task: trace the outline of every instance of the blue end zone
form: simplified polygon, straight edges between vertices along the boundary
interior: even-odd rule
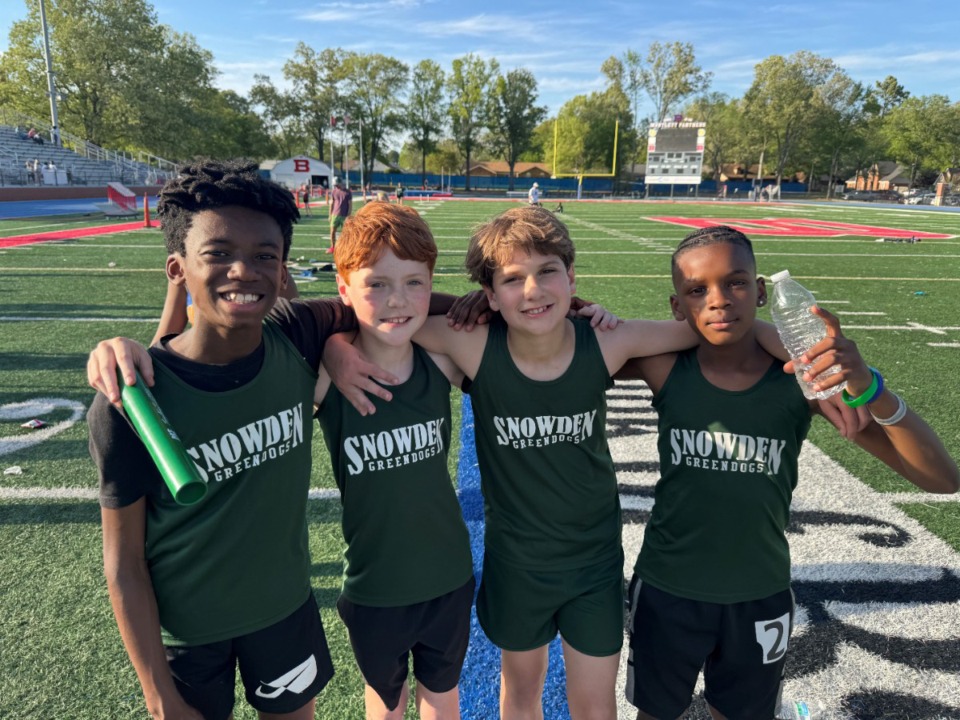
[[[500,651],[486,637],[478,624],[475,607],[472,611],[470,643],[460,682],[460,706],[463,720],[486,720],[499,716],[500,668]],[[474,437],[474,420],[469,396],[463,395],[458,476],[459,496],[463,514],[470,534],[475,574],[478,588],[482,577],[484,524],[483,503]],[[570,720],[565,691],[565,680],[560,639],[556,637],[550,646],[550,658],[543,698],[545,720]]]

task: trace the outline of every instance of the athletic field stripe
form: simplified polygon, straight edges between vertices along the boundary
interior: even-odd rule
[[[79,322],[86,323],[109,322],[150,323],[159,323],[159,318],[113,318],[105,317],[101,318],[93,317],[54,317],[32,316],[0,316],[0,322]]]

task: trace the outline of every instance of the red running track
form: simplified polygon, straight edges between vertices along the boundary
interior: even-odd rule
[[[89,236],[144,229],[144,221],[100,226],[22,235],[0,238],[0,248],[5,248],[46,241],[72,239]]]

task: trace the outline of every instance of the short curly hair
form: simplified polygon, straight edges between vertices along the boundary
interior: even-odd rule
[[[513,208],[504,212],[476,228],[469,242],[465,264],[471,280],[485,287],[492,287],[494,274],[497,268],[509,264],[516,250],[560,257],[567,269],[574,265],[575,249],[566,226],[551,212],[543,208],[529,206]]]
[[[287,259],[293,235],[293,224],[299,220],[300,215],[291,192],[282,186],[261,176],[257,164],[247,159],[222,160],[205,159],[181,166],[177,176],[166,183],[160,191],[157,211],[160,218],[168,253],[184,255],[186,251],[185,242],[195,214],[206,210],[230,206],[238,206],[262,212],[272,217],[280,227],[284,241],[283,260]]]

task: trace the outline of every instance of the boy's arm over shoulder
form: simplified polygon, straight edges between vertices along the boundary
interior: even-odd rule
[[[453,360],[447,354],[436,353],[428,351],[429,356],[446,377],[452,386],[458,389],[462,389],[462,387],[465,375]]]
[[[636,379],[643,380],[648,386],[654,395],[658,394],[665,384],[673,368],[677,358],[677,353],[663,353],[655,356],[631,358],[612,376],[617,380],[625,380]]]
[[[450,326],[445,316],[434,315],[427,318],[426,322],[414,336],[413,340],[429,352],[448,356],[464,375],[472,380],[479,369],[489,330],[486,325],[479,325],[471,332],[459,331]]]
[[[694,347],[698,344],[699,338],[687,322],[674,320],[663,321],[641,320],[627,320],[614,329],[596,334],[608,371],[613,376],[629,358],[646,357],[676,352]]]
[[[145,347],[132,339],[118,337],[99,342],[89,356],[87,366],[87,377],[89,385],[106,396],[110,403],[118,408],[122,407],[120,391],[117,375],[118,369],[122,374],[124,385],[135,385],[138,370],[148,387],[154,385],[153,361]]]
[[[269,316],[277,322],[294,345],[301,353],[311,367],[317,370],[319,366],[325,343],[334,333],[357,330],[355,314],[337,298],[324,298],[288,300],[284,298],[278,298]]]

